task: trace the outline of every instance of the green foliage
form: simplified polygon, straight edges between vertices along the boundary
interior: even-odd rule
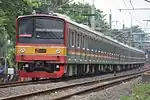
[[[56,12],[67,15],[68,16],[72,19],[78,23],[86,24],[87,25],[91,26],[90,24],[91,10],[91,6],[89,4],[77,3],[72,3],[64,5],[62,5],[69,1],[70,0],[59,0],[60,1],[62,2],[58,2],[58,0],[55,0],[56,1],[50,0],[46,0],[49,1],[49,4],[45,4],[44,1],[43,1],[39,7],[35,8],[38,12],[42,12],[47,11],[48,6],[49,8],[49,9],[55,12]],[[108,32],[109,30],[109,26],[105,19],[106,14],[105,16],[103,13],[103,12],[98,9],[95,8],[95,22],[96,30],[102,32]]]
[[[129,96],[123,96],[119,99],[122,100],[131,100]]]
[[[49,3],[45,3],[45,0],[4,0],[0,0],[0,48],[0,56],[4,56],[4,55],[7,51],[7,56],[9,57],[9,61],[10,65],[13,65],[14,63],[13,59],[14,57],[14,52],[15,36],[16,32],[15,30],[16,22],[16,18],[20,15],[24,15],[31,14],[32,10],[36,10],[40,12],[46,11],[49,6],[50,10],[54,10],[56,12],[64,14],[75,20],[76,22],[86,24],[90,26],[89,22],[90,22],[89,20],[91,16],[86,16],[92,12],[90,12],[91,7],[89,4],[75,3],[71,3],[67,4],[67,2],[70,0],[46,0]],[[103,12],[95,8],[96,13],[95,18],[97,23],[96,24],[96,28],[100,28],[100,30],[97,30],[103,32],[108,31],[108,25],[104,19],[105,15],[102,14]],[[9,45],[7,44],[7,40],[11,40],[11,44]]]
[[[91,26],[90,24],[90,20],[91,14],[90,16],[91,12],[91,6],[89,4],[75,3],[71,3],[73,4],[66,5],[62,7],[63,8],[57,10],[58,12],[66,15],[70,17],[70,18],[75,20],[76,22],[84,24]],[[103,12],[95,8],[95,23],[96,29],[100,29],[96,31],[98,31],[103,32],[108,31],[109,27],[106,21],[105,20],[105,16],[107,15],[103,15]]]
[[[29,11],[30,6],[29,5],[27,1],[29,0],[0,0],[0,47],[1,45],[0,52],[0,56],[5,56],[6,53],[9,53],[7,54],[8,56],[9,62],[13,62],[12,61],[11,59],[14,57],[10,56],[13,51],[14,53],[14,46],[13,46],[15,42],[15,25],[17,16],[25,14],[27,14]],[[7,45],[7,40],[10,40],[12,44],[11,45]]]
[[[144,83],[146,84],[141,84],[137,85],[133,88],[133,92],[131,96],[123,96],[122,95],[121,100],[150,100],[150,83]]]

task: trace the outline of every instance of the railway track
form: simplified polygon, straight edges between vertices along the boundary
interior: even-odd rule
[[[44,84],[52,82],[57,82],[70,80],[77,79],[77,77],[70,77],[72,78],[62,79],[52,80],[46,79],[35,81],[31,81],[17,82],[10,82],[2,84],[0,84],[0,88],[4,88],[13,87],[22,86],[36,84]],[[87,77],[82,77],[85,78]],[[80,78],[82,78],[81,76]],[[105,75],[105,74],[104,73],[104,75]],[[112,75],[113,75],[113,74],[112,73]],[[90,77],[90,76],[89,75],[89,77]]]
[[[0,84],[0,88],[5,88],[12,87],[21,86],[35,84],[40,84],[44,83],[42,84],[47,83],[52,81],[50,80],[40,80],[38,81],[31,81],[17,82],[10,82],[2,84]]]
[[[37,91],[32,92],[28,93],[20,94],[13,96],[6,97],[0,98],[0,100],[14,100],[19,99],[30,98],[34,96],[37,96],[44,95],[48,94],[50,100],[60,100],[68,98],[74,95],[82,94],[86,93],[90,91],[94,91],[98,89],[102,89],[107,88],[113,86],[117,84],[119,84],[125,81],[127,81],[134,78],[141,76],[141,72],[142,73],[146,71],[149,71],[147,70],[143,70],[145,71],[141,71],[133,74],[128,75],[120,76],[115,77],[102,80],[100,80],[84,82],[73,84],[68,85],[55,88],[51,89],[48,89]]]

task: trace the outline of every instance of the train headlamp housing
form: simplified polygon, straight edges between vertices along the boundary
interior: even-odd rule
[[[21,54],[25,53],[25,48],[21,48],[20,51]]]
[[[60,68],[60,66],[58,65],[56,65],[56,68]]]
[[[61,52],[60,48],[59,50],[58,48],[56,51],[57,54],[60,54]]]

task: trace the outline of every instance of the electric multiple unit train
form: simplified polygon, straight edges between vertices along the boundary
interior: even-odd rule
[[[63,15],[59,14],[30,14],[32,15],[19,16],[16,21],[16,54],[17,72],[20,77],[29,78],[60,78],[64,76],[82,75],[107,72],[106,73],[116,71],[120,71],[127,70],[138,67],[143,66],[145,62],[145,53],[142,51],[124,44],[117,41],[107,36],[106,36],[99,32],[94,31],[88,27],[84,25],[79,24],[71,20],[67,17]]]

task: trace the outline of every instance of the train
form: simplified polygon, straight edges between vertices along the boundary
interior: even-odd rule
[[[26,78],[61,78],[65,76],[71,76],[92,74],[99,73],[110,73],[116,71],[116,72],[133,69],[134,68],[138,68],[144,65],[145,61],[145,52],[141,50],[132,47],[124,44],[105,35],[103,33],[92,30],[90,27],[77,23],[69,18],[68,16],[61,14],[57,13],[53,13],[41,14],[34,13],[34,14],[19,16],[16,20],[16,32],[15,59],[17,67],[17,72],[19,77]]]

